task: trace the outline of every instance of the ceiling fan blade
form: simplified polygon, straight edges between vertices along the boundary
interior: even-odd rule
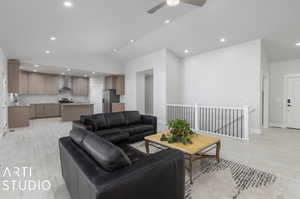
[[[206,2],[208,0],[181,0],[181,2],[188,4],[195,5],[193,6],[198,6],[202,7]]]
[[[160,9],[166,5],[166,1],[165,1],[161,3],[151,9],[147,11],[149,14],[152,14]]]

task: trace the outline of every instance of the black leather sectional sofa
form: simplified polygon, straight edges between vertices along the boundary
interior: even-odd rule
[[[104,139],[115,144],[124,143],[132,143],[143,140],[145,136],[157,133],[157,118],[154,116],[144,115],[140,115],[138,111],[124,111],[126,112],[108,113],[99,114],[91,115],[85,115],[80,117],[80,121],[73,121],[73,129],[82,129],[93,132]]]
[[[182,152],[170,149],[153,154],[147,155],[126,144],[120,144],[116,145],[102,138],[95,133],[82,128],[72,128],[72,130],[69,137],[64,137],[59,140],[59,144],[62,172],[63,177],[72,199],[184,199],[185,174],[184,163],[184,156]],[[132,131],[121,131],[130,136],[126,141],[139,139],[141,137],[134,134],[136,130]],[[144,133],[140,134],[145,135],[156,130],[149,128],[149,132],[145,127]],[[137,130],[143,126],[136,126]],[[135,128],[129,124],[130,129]],[[146,120],[147,124],[152,120]]]

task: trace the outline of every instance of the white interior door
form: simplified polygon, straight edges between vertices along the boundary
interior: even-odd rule
[[[287,79],[287,98],[286,103],[287,109],[286,107],[287,113],[287,127],[290,128],[295,128],[300,129],[300,77],[291,77]]]

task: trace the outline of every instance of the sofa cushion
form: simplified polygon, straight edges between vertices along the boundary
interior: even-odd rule
[[[132,135],[136,133],[137,129],[133,126],[123,126],[119,127],[121,131],[122,132],[129,133],[129,135]]]
[[[125,133],[125,132],[123,133],[108,135],[103,136],[102,138],[114,144],[118,144],[126,141],[129,140],[130,136],[129,133]]]
[[[83,140],[86,136],[90,134],[89,132],[83,129],[75,128],[77,129],[72,129],[70,132],[70,136],[73,141],[79,145],[81,145]]]
[[[105,116],[108,122],[109,126],[109,128],[116,127],[124,125],[126,125],[126,121],[125,116],[123,112],[116,112],[118,113],[113,113],[105,114]]]
[[[86,123],[87,125],[91,125],[92,126],[92,130],[95,131],[96,131],[108,128],[108,125],[105,117],[104,114],[98,114],[96,115],[95,115],[91,118],[86,119]]]
[[[81,115],[80,118],[81,123],[86,124],[87,120],[93,117],[91,116],[93,115]]]
[[[120,147],[126,154],[134,165],[135,162],[137,162],[149,156],[145,153],[140,151],[133,147],[129,145],[120,145]]]
[[[124,113],[126,120],[127,125],[140,123],[141,121],[141,116],[138,111],[128,111],[124,112]]]
[[[96,162],[98,162],[101,167],[106,170],[111,172],[124,167],[128,166],[132,164],[130,160],[123,150],[118,147],[94,134],[90,134],[85,137],[82,144],[84,149],[94,158]]]
[[[132,134],[135,134],[142,133],[148,131],[153,131],[154,129],[152,125],[140,124],[136,124],[138,125],[132,125],[129,127],[134,128],[135,128],[136,131]]]
[[[121,129],[117,128],[114,128],[110,129],[106,129],[95,131],[95,135],[96,134],[102,137],[103,136],[115,134],[119,134],[121,133]]]

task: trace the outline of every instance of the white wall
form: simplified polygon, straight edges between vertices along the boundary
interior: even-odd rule
[[[273,126],[283,126],[283,103],[285,99],[284,98],[284,76],[290,74],[300,74],[300,60],[289,60],[291,61],[277,62],[270,63],[270,125]]]
[[[182,73],[181,61],[175,54],[170,51],[166,51],[166,55],[167,73],[167,103],[170,104],[181,104],[182,102],[182,91],[181,93],[182,85],[182,78],[181,71]]]
[[[92,77],[90,78],[89,89],[89,97],[90,103],[94,104],[94,113],[102,113],[103,105],[102,101],[103,97],[104,84],[105,80],[104,76],[100,76],[98,77]]]
[[[136,75],[136,94],[137,92],[136,99],[136,104],[137,110],[139,110],[143,115],[145,112],[145,71],[141,71],[143,72],[137,72]]]
[[[184,59],[182,68],[183,80],[182,79],[183,87],[182,91],[183,95],[183,102],[186,104],[215,105],[224,106],[239,106],[248,105],[254,108],[255,112],[251,113],[250,120],[250,126],[253,128],[260,128],[260,99],[261,65],[261,39],[230,47],[198,55]]]
[[[261,90],[264,94],[264,103],[261,108],[261,110],[264,109],[263,120],[263,124],[261,125],[265,128],[268,128],[269,126],[269,110],[270,104],[269,106],[270,88],[270,66],[266,51],[265,50],[262,46],[262,57],[261,65],[262,63],[261,72]],[[262,116],[262,112],[261,112],[261,116]],[[262,118],[260,119],[262,122]]]
[[[1,138],[6,130],[7,130],[7,105],[7,83],[6,85],[7,79],[7,61],[3,52],[0,47],[0,140]]]
[[[153,75],[147,75],[145,78],[145,113],[148,114],[153,114]]]
[[[125,66],[125,90],[126,96],[125,94],[124,100],[126,104],[126,110],[138,110],[137,104],[137,100],[136,96],[140,94],[137,91],[137,73],[139,72],[153,69],[153,108],[154,113],[158,118],[158,122],[164,122],[166,117],[166,109],[167,97],[166,90],[167,92],[166,61],[166,50],[164,49],[145,56],[128,61]]]

